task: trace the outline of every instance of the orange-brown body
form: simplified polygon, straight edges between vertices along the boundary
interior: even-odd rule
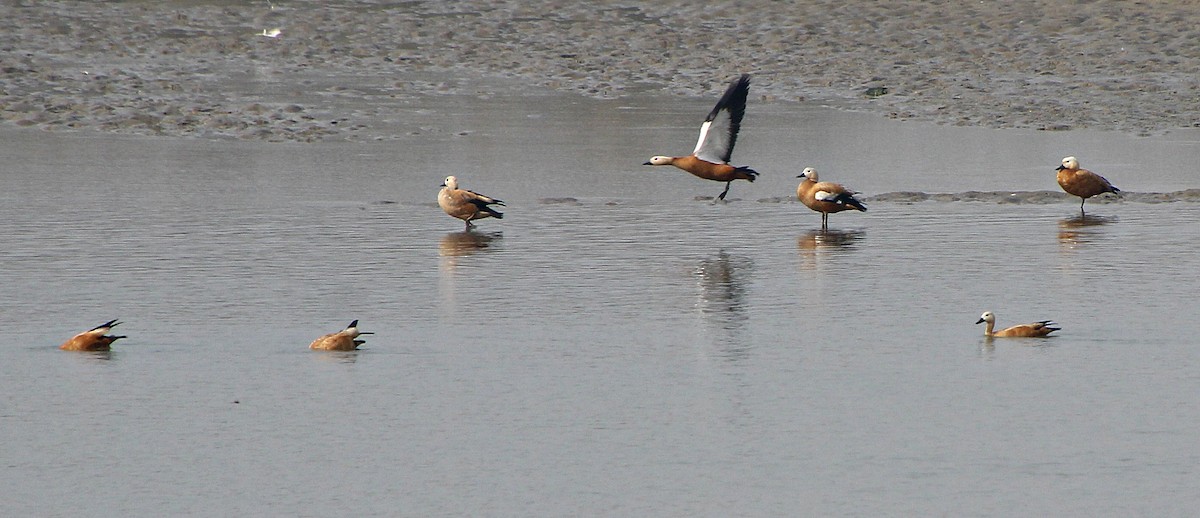
[[[117,340],[126,336],[113,336],[104,334],[120,323],[119,321],[113,320],[90,330],[80,333],[60,345],[59,349],[73,351],[107,351],[111,349],[111,344]]]
[[[998,331],[993,332],[994,326],[994,316],[990,311],[984,313],[975,324],[986,322],[985,335],[989,337],[1044,337],[1055,331],[1061,328],[1052,327],[1054,323],[1050,321],[1042,321],[1033,323],[1017,325]]]
[[[310,344],[310,349],[321,350],[330,350],[347,351],[357,349],[359,345],[366,342],[359,340],[355,340],[351,337],[341,332],[324,335]]]
[[[678,168],[688,172],[700,178],[717,181],[728,182],[735,180],[747,180],[753,182],[756,177],[750,171],[727,164],[722,164],[706,161],[693,155],[677,157],[671,157],[670,164]]]
[[[310,345],[310,349],[319,350],[348,351],[355,350],[366,341],[355,339],[362,334],[373,334],[368,332],[359,332],[357,328],[358,320],[354,320],[347,328],[339,332],[324,335],[313,341]]]
[[[1056,179],[1061,188],[1067,193],[1081,198],[1081,210],[1086,199],[1104,193],[1116,193],[1121,191],[1100,175],[1088,170],[1080,168],[1077,160],[1073,157],[1065,157],[1057,170]]]

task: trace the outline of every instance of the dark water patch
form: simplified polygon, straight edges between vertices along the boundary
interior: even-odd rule
[[[1052,204],[1078,201],[1077,197],[1062,192],[1044,191],[968,191],[956,193],[928,193],[916,191],[902,191],[885,193],[863,197],[865,202],[915,203],[927,201],[946,202],[977,202],[1031,204]],[[1200,202],[1200,189],[1188,189],[1174,192],[1147,192],[1143,193],[1122,191],[1119,195],[1105,195],[1088,198],[1088,204],[1097,204],[1127,202],[1140,203],[1189,202]]]
[[[948,193],[930,193],[918,191],[897,191],[859,197],[865,202],[874,203],[910,204],[930,201],[943,203],[962,202],[979,202],[983,203],[1047,205],[1066,203],[1078,203],[1078,197],[1061,192],[1044,190],[1040,191],[968,191]],[[1168,192],[1134,192],[1122,191],[1119,196],[1109,194],[1088,198],[1087,204],[1138,203],[1200,202],[1200,188]],[[610,206],[631,204],[632,199],[581,200],[572,196],[537,198],[536,204],[543,205],[585,206],[595,204]],[[794,196],[770,196],[752,200],[760,204],[775,204],[800,203]],[[722,201],[712,196],[697,195],[691,201],[727,204],[750,201],[740,198],[728,198]],[[431,207],[437,205],[431,202],[414,204]],[[377,204],[394,202],[372,202]]]

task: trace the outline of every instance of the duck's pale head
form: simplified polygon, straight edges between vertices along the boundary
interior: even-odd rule
[[[655,166],[664,165],[671,165],[675,159],[673,157],[665,156],[653,156],[649,160],[642,165],[651,165]]]
[[[982,322],[994,323],[995,319],[994,314],[990,311],[985,311],[980,317],[975,324],[984,323]]]
[[[802,172],[797,178],[804,178],[810,180],[814,182],[818,181],[817,171],[811,167],[806,167]]]
[[[446,187],[450,189],[457,189],[458,185],[457,178],[452,175],[446,177],[443,182],[442,187]]]
[[[1067,169],[1074,170],[1079,168],[1079,163],[1076,157],[1072,156],[1067,156],[1062,159],[1061,166],[1056,169],[1060,170]]]

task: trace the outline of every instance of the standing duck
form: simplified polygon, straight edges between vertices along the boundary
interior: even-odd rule
[[[503,218],[503,214],[490,207],[491,204],[506,206],[503,201],[486,196],[467,190],[458,188],[458,179],[454,176],[447,176],[438,195],[438,204],[448,215],[463,220],[466,224],[466,230],[474,227],[473,220],[494,217],[499,219]]]
[[[1069,156],[1062,159],[1061,165],[1057,169],[1057,182],[1066,193],[1081,197],[1080,213],[1084,213],[1084,204],[1087,198],[1105,193],[1119,193],[1120,189],[1114,186],[1105,178],[1091,171],[1080,168],[1077,158],[1073,156]]]
[[[827,229],[828,214],[853,209],[866,212],[867,208],[863,203],[853,196],[857,193],[837,183],[819,181],[817,171],[811,167],[807,167],[796,177],[803,179],[797,188],[797,198],[809,208],[822,214],[822,230]]]

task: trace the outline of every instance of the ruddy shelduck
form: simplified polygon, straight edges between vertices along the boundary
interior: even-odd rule
[[[995,316],[990,310],[982,314],[975,324],[986,323],[985,336],[992,337],[1043,337],[1048,335],[1054,331],[1060,330],[1054,322],[1048,320],[1013,326],[993,333],[995,322]]]
[[[1077,158],[1073,156],[1069,156],[1062,159],[1061,165],[1057,169],[1057,182],[1066,193],[1081,197],[1080,209],[1082,213],[1087,198],[1105,193],[1119,193],[1120,189],[1114,186],[1105,178],[1091,171],[1080,168]]]
[[[822,229],[827,229],[828,214],[853,209],[866,212],[867,208],[862,202],[853,196],[858,193],[836,183],[819,181],[817,171],[811,167],[807,167],[796,177],[803,179],[797,188],[797,198],[809,208],[822,214]]]
[[[109,351],[112,343],[121,338],[126,338],[126,336],[121,336],[105,335],[113,328],[121,323],[115,319],[78,334],[62,344],[59,348],[63,350],[78,351]]]
[[[642,165],[658,166],[672,165],[701,178],[726,183],[725,189],[717,196],[718,200],[724,200],[729,190],[731,182],[739,179],[754,182],[758,173],[749,167],[729,165],[729,161],[735,144],[743,117],[749,90],[750,77],[747,73],[733,81],[702,124],[696,147],[690,156],[654,156]]]
[[[361,345],[366,341],[356,339],[359,335],[374,334],[370,332],[362,332],[357,329],[358,320],[354,320],[342,331],[321,336],[310,344],[310,349],[319,350],[348,351],[355,350]]]
[[[458,188],[458,179],[454,176],[447,176],[444,181],[438,196],[438,204],[448,215],[465,221],[467,230],[475,226],[471,221],[490,217],[503,218],[503,214],[490,207],[491,204],[506,206],[503,201],[486,196],[467,190]]]

